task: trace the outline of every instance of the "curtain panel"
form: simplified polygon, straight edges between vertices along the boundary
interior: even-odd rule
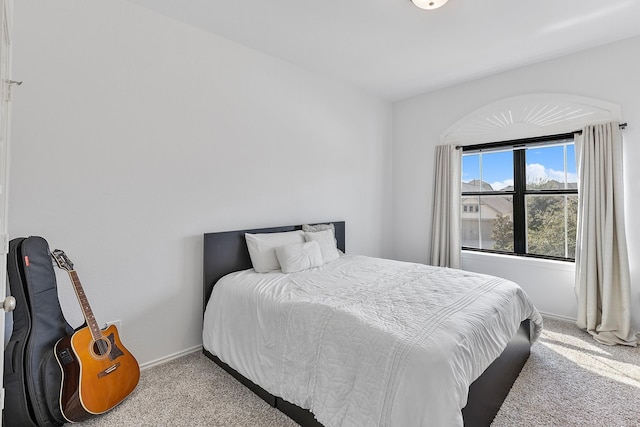
[[[578,190],[579,196],[576,253],[576,273],[575,290],[578,301],[578,312],[577,325],[591,334],[598,342],[609,345],[621,344],[637,346],[637,337],[631,326],[630,275],[625,230],[623,180],[622,135],[617,122],[585,126],[581,134],[575,134],[578,174]]]
[[[460,239],[461,203],[461,166],[462,150],[458,149],[453,145],[438,145],[435,152],[433,206],[432,215],[430,251],[430,265],[455,268],[461,268],[461,243]]]

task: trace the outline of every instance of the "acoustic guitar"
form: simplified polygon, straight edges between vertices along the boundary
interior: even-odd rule
[[[120,340],[115,324],[101,330],[98,326],[77,274],[71,262],[64,252],[56,249],[52,252],[52,256],[60,268],[68,272],[83,313],[86,323],[72,334],[59,340],[54,347],[54,354],[62,370],[62,380],[60,398],[60,407],[63,415],[69,422],[79,422],[108,411],[123,401],[135,388],[139,380],[140,373],[139,366],[135,358],[124,346]]]

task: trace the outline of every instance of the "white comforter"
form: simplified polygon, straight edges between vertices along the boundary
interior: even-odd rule
[[[289,274],[277,272],[262,274],[247,270],[225,276],[215,287],[205,313],[203,336],[203,347],[271,393],[312,411],[324,426],[463,426],[461,410],[466,404],[469,386],[503,350],[524,319],[533,319],[533,340],[539,335],[542,318],[522,289],[512,282],[490,276],[462,271],[360,256],[347,255],[320,268]]]

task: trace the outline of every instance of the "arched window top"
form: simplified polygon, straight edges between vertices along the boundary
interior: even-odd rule
[[[510,140],[556,134],[567,133],[581,129],[584,125],[607,121],[621,121],[621,110],[619,105],[595,99],[570,95],[548,93],[546,94],[529,94],[507,98],[494,102],[474,111],[458,121],[444,132],[441,136],[442,143],[465,145]]]

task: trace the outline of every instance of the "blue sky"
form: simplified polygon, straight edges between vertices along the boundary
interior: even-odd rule
[[[528,148],[526,156],[527,172],[527,182],[534,182],[540,180],[553,179],[561,182],[565,182],[565,173],[568,182],[577,182],[576,174],[575,153],[573,144]],[[477,153],[463,156],[462,169],[462,182],[468,182],[474,179],[480,179],[491,184],[494,190],[498,190],[513,184],[513,155],[512,151]],[[565,171],[564,154],[565,146],[567,157],[567,166]],[[482,164],[482,178],[480,174],[480,164]]]

